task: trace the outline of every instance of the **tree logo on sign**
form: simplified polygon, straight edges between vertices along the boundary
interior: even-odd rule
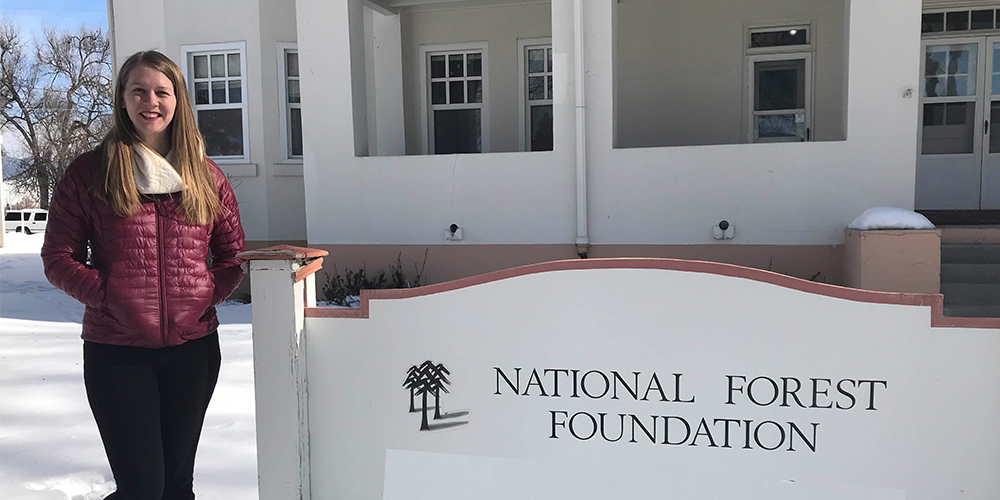
[[[413,364],[407,371],[402,386],[410,391],[410,400],[409,413],[422,412],[420,431],[428,431],[439,430],[469,424],[467,420],[460,421],[450,420],[468,415],[469,410],[458,410],[447,412],[441,412],[441,392],[449,393],[447,386],[452,383],[447,377],[452,374],[445,365],[428,360],[418,366]],[[433,407],[428,406],[430,396],[434,398]],[[433,409],[433,423],[427,414]],[[420,407],[416,407],[416,400],[418,396],[421,400]]]

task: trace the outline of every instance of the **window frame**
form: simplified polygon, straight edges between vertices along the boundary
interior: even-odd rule
[[[183,63],[181,67],[185,80],[192,108],[197,126],[199,110],[237,109],[236,105],[230,103],[222,104],[196,104],[194,74],[193,67],[195,55],[207,55],[221,53],[240,52],[240,62],[241,100],[238,107],[242,113],[243,155],[208,156],[209,158],[218,164],[245,164],[250,162],[251,153],[249,127],[248,87],[246,47],[246,42],[232,42],[186,45],[181,46]],[[227,76],[227,80],[234,78]]]
[[[815,49],[816,31],[815,24],[809,20],[798,22],[775,23],[748,25],[744,31],[744,99],[745,119],[744,128],[746,143],[755,144],[790,142],[811,142],[815,141],[814,120],[814,104],[815,66],[813,62]],[[804,93],[806,141],[779,139],[756,141],[754,136],[755,124],[755,63],[766,61],[791,61],[804,58],[804,73],[805,89]],[[807,38],[805,44],[783,46],[750,48],[751,36],[756,33],[788,30],[805,29]]]
[[[527,67],[527,53],[528,49],[545,48],[554,52],[551,37],[545,38],[534,38],[518,39],[518,99],[520,104],[518,113],[519,131],[519,152],[532,152],[530,148],[530,109],[532,102],[528,100],[527,89],[527,80],[528,76]],[[541,102],[535,101],[539,105],[552,105],[554,110],[554,99],[550,98]],[[554,66],[551,75],[555,81]],[[553,83],[553,91],[556,84]]]
[[[278,78],[279,117],[281,156],[282,163],[297,164],[303,163],[304,147],[303,148],[303,155],[296,156],[291,153],[291,109],[301,109],[301,98],[299,103],[288,103],[287,98],[287,86],[288,78],[286,65],[287,59],[287,54],[292,53],[298,54],[297,43],[293,42],[281,42],[277,43]],[[301,62],[300,65],[300,77],[294,77],[300,81],[300,96],[301,94]]]
[[[433,136],[434,124],[433,119],[434,111],[430,94],[431,90],[429,68],[431,55],[446,55],[460,53],[478,52],[482,53],[482,102],[477,104],[480,110],[481,151],[477,154],[490,153],[489,100],[489,58],[487,42],[468,42],[464,43],[425,45],[421,45],[419,49],[420,70],[419,74],[421,89],[420,97],[421,117],[421,155],[435,155]],[[449,109],[475,109],[477,106],[464,103],[449,106],[456,106]]]

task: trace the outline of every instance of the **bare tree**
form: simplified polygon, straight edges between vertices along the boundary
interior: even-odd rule
[[[66,167],[76,156],[95,147],[101,140],[110,123],[113,96],[109,42],[104,32],[96,28],[80,28],[77,33],[45,29],[43,40],[28,44],[15,24],[7,18],[0,22],[0,101],[2,105],[1,126],[15,131],[29,154],[9,180],[17,190],[33,194],[42,208],[47,208],[50,196]]]

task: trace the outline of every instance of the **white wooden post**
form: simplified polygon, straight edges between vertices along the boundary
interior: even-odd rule
[[[239,256],[249,262],[251,283],[258,477],[259,500],[310,500],[308,414],[304,324],[304,307],[315,304],[315,281],[312,275],[320,267],[325,251],[283,245],[243,253]]]

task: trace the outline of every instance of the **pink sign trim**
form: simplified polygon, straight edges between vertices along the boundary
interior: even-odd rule
[[[654,258],[613,258],[609,259],[581,259],[546,262],[497,271],[467,278],[410,289],[362,290],[359,308],[306,307],[305,317],[328,318],[369,318],[369,300],[402,299],[430,295],[521,276],[554,271],[600,269],[645,269],[668,270],[713,274],[748,279],[814,294],[860,302],[931,307],[931,327],[1000,328],[1000,318],[979,318],[947,317],[943,316],[943,295],[870,291],[814,282],[768,271],[729,264],[701,261]]]

